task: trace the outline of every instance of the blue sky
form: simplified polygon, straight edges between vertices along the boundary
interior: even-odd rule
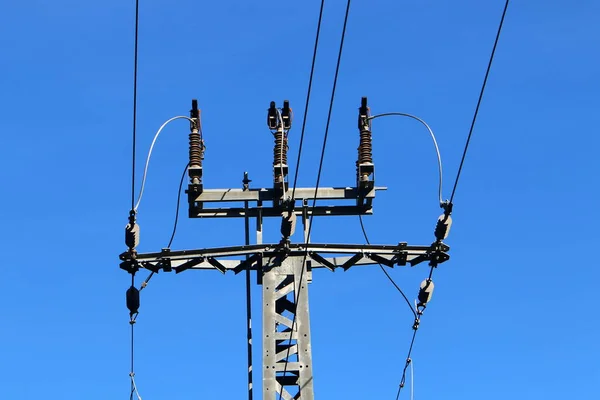
[[[597,398],[600,379],[598,301],[591,286],[600,278],[595,255],[600,237],[596,224],[598,186],[600,31],[597,1],[519,1],[511,4],[455,201],[454,226],[448,240],[452,259],[435,272],[436,293],[424,316],[414,349],[415,395],[418,399]],[[92,1],[26,2],[4,2],[0,16],[0,129],[2,136],[0,175],[4,188],[0,209],[5,253],[0,278],[0,399],[113,399],[129,396],[129,328],[124,296],[130,277],[117,267],[130,200],[131,104],[134,1]],[[192,97],[200,100],[207,151],[204,167],[206,188],[240,187],[243,172],[248,170],[255,186],[271,186],[272,138],[264,123],[268,101],[289,99],[297,115],[290,137],[290,168],[294,170],[319,2],[140,1],[138,172],[155,130],[169,117],[188,113]],[[437,134],[444,163],[444,197],[449,196],[504,2],[500,1],[375,1],[352,3],[322,181],[323,186],[353,185],[357,142],[356,112],[361,96],[368,96],[372,112],[409,112],[426,120]],[[143,292],[136,333],[136,381],[144,399],[245,398],[246,380],[244,277],[189,270],[182,274],[159,274]],[[316,398],[387,399],[395,396],[411,334],[412,314],[377,267],[315,272],[310,294]],[[426,130],[413,120],[397,118],[373,121],[377,183],[390,189],[376,198],[374,215],[364,219],[372,243],[430,244],[437,215],[435,157]],[[177,121],[164,132],[153,155],[145,197],[140,208],[141,251],[157,251],[169,241],[179,177],[187,156],[187,122]],[[345,5],[344,1],[327,1],[298,185],[314,186]],[[244,222],[188,220],[183,212],[173,249],[241,244]],[[315,219],[314,242],[363,242],[357,218]],[[412,299],[428,269],[397,267],[390,272]],[[260,388],[259,287],[254,286],[256,388]],[[278,240],[278,220],[267,224],[266,240]]]

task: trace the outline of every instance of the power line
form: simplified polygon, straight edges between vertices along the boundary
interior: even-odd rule
[[[178,188],[178,191],[176,207],[176,211],[174,220],[174,224],[172,234],[168,243],[167,248],[170,248],[174,239],[176,232],[178,224],[178,221],[180,206],[181,193],[184,180],[185,180],[186,174],[188,168],[188,164],[186,164],[186,165],[182,173],[182,174]]]
[[[139,0],[136,0],[135,11],[135,23],[134,56],[134,69],[133,92],[133,118],[132,141],[132,168],[131,209],[134,210],[135,194],[135,174],[136,152],[136,148],[137,104],[137,78],[138,56],[138,38],[139,16]]]
[[[452,204],[459,180],[465,159],[473,132],[476,120],[483,96],[488,78],[501,32],[503,25],[507,9],[509,4],[509,0],[506,0],[502,15],[492,50],[479,96],[467,139],[461,160],[454,185],[449,203]]]
[[[398,112],[393,112],[389,113],[385,113],[372,116],[367,119],[372,120],[378,118],[390,116],[399,116],[408,117],[417,121],[424,125],[430,134],[435,148],[437,158],[438,168],[438,192],[439,204],[442,205],[443,204],[442,191],[443,173],[442,166],[442,162],[438,144],[435,135],[433,131],[427,123],[422,119],[418,117],[411,114]]]
[[[351,0],[348,0],[347,3],[339,50],[334,78],[326,125],[325,130],[316,182],[311,215],[309,221],[309,225],[306,240],[308,244],[313,224],[312,223],[314,216],[314,210],[316,206],[317,196],[321,175],[326,147],[333,106],[334,102],[337,83],[343,50],[344,41],[351,2]],[[306,264],[307,252],[305,252],[303,259],[300,277],[300,282],[297,287],[296,304],[298,304],[298,299],[301,293],[301,284],[305,269]],[[288,343],[291,343],[296,321],[297,310],[295,310],[292,321],[290,332],[290,337]],[[286,376],[289,354],[291,346],[288,346],[283,372],[283,376]],[[283,385],[282,386],[279,395],[279,400],[281,400]]]
[[[313,79],[320,32],[325,0],[321,0],[321,2],[317,27],[314,47],[310,73],[303,118],[298,154],[295,173],[292,192],[291,199],[291,204],[293,204],[299,171],[302,150],[308,111]]]
[[[453,199],[456,191],[462,169],[474,128],[476,120],[483,96],[491,68],[507,10],[509,4],[509,0],[506,0],[492,50],[479,96],[463,153],[452,192],[448,205],[450,205],[446,212],[451,211]],[[411,372],[412,370],[412,361],[411,356],[422,313],[420,309],[413,325],[413,333],[401,379],[396,398],[398,400],[402,389],[405,385],[406,373],[409,366],[411,366]],[[429,276],[428,281],[431,281],[434,267],[432,266]],[[413,390],[411,382],[411,398]],[[412,371],[411,373],[411,381],[412,379]]]
[[[401,391],[405,384],[406,374],[407,369],[412,362],[411,355],[414,343],[416,336],[417,331],[416,328],[413,332],[413,334],[410,345],[405,365],[403,371],[402,377],[398,389],[396,397],[396,400],[398,400],[400,395]]]
[[[405,294],[402,290],[396,283],[394,280],[380,263],[378,263],[382,271],[392,284],[397,290],[401,295],[405,301],[412,312],[415,318],[417,317],[417,313],[409,300]],[[366,230],[363,222],[362,215],[359,215],[359,219],[362,232],[366,242],[370,244]]]
[[[176,116],[169,119],[162,124],[156,133],[151,143],[148,154],[146,160],[140,190],[137,201],[133,209],[136,211],[141,203],[142,198],[144,193],[148,170],[151,157],[155,144],[163,129],[170,123],[176,120],[181,119],[185,119],[193,123],[194,121],[190,118],[186,116]]]
[[[396,397],[396,400],[398,400],[402,389],[405,386],[406,374],[408,368],[412,363],[412,359],[411,357],[414,344],[416,337],[420,324],[421,317],[423,314],[425,308],[425,304],[419,304],[417,313],[416,314],[412,329],[413,329],[413,333],[410,344],[402,374]],[[427,279],[428,282],[431,282],[433,273],[435,266],[431,266],[429,275]],[[412,367],[411,369],[411,380],[412,378]],[[411,394],[412,392],[412,382],[411,384]]]
[[[177,201],[176,205],[176,209],[173,228],[171,236],[167,246],[167,248],[170,248],[175,237],[178,224],[178,220],[180,207],[180,202],[183,183],[185,179],[186,173],[188,168],[188,164],[186,164],[181,177],[178,189]],[[155,273],[152,270],[148,276],[141,285],[139,291],[143,290],[147,285]]]
[[[135,185],[136,143],[137,109],[137,78],[138,56],[138,43],[139,21],[139,0],[136,0],[135,5],[135,27],[134,50],[134,70],[133,93],[133,111],[132,146],[132,171],[131,194],[131,211],[130,215],[131,225],[133,229],[135,214]],[[133,399],[134,392],[137,393],[137,389],[134,378],[134,325],[135,321],[132,314],[130,315],[131,335],[131,348],[130,371],[131,385],[130,400]],[[134,288],[135,279],[135,275],[133,272],[131,278],[132,282],[131,287]],[[138,392],[138,398],[140,397]]]

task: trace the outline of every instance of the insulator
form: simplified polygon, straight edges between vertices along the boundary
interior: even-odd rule
[[[274,145],[274,159],[273,166],[283,165],[287,165],[288,137],[284,134],[283,130],[279,129],[278,131],[274,133],[275,144]],[[275,167],[275,178],[279,177],[282,171]]]
[[[194,120],[190,122],[190,130],[197,129],[199,128],[198,123],[199,125],[200,117],[200,111],[198,108],[198,104],[197,99],[193,99],[192,102],[192,108],[190,111],[190,119]]]
[[[432,280],[430,279],[426,279],[421,283],[419,291],[418,296],[419,303],[418,306],[425,306],[431,299],[434,288],[434,284]]]
[[[267,124],[269,128],[269,129],[273,130],[277,129],[278,125],[279,125],[278,114],[275,102],[271,100],[267,116]]]
[[[369,163],[373,163],[372,150],[372,135],[370,129],[361,129],[360,134],[360,140],[358,150],[358,164]]]
[[[129,249],[133,249],[137,247],[139,243],[140,232],[139,225],[134,222],[130,222],[130,223],[126,225],[125,232],[125,241],[126,245]]]
[[[437,240],[441,241],[447,238],[452,224],[452,219],[450,215],[443,214],[438,218],[435,229],[434,234]]]
[[[189,174],[191,179],[191,183],[197,185],[201,185],[202,181],[202,161],[204,158],[204,153],[205,147],[200,134],[200,111],[197,105],[197,100],[193,99],[192,102],[192,108],[190,111],[190,117],[192,120],[190,123],[189,146]]]
[[[131,315],[138,313],[138,312],[140,305],[140,297],[139,290],[135,287],[132,285],[126,292],[126,303],[127,307],[129,310]]]
[[[296,219],[297,219],[296,215],[293,211],[284,211],[282,214],[281,233],[284,238],[288,238],[294,234],[296,225]]]
[[[284,128],[288,130],[291,129],[293,117],[293,112],[289,105],[289,101],[288,100],[284,100],[283,104],[284,104],[282,109],[281,112],[282,121]]]
[[[356,162],[357,172],[357,180],[362,183],[369,181],[369,177],[373,172],[372,137],[369,118],[370,112],[367,103],[367,98],[363,97],[361,101],[361,107],[359,108],[358,125],[360,133],[358,151],[358,157]]]
[[[193,130],[189,135],[189,163],[191,167],[198,167],[202,165],[203,152],[201,139],[198,130]]]

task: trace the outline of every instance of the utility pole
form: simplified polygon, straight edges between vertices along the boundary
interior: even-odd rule
[[[375,169],[372,156],[371,129],[367,99],[363,97],[358,116],[359,143],[355,187],[296,188],[292,197],[287,181],[287,134],[292,124],[292,111],[286,100],[280,110],[272,101],[268,110],[267,123],[274,136],[273,187],[251,189],[249,177],[245,173],[242,189],[205,189],[202,185],[204,149],[200,126],[200,114],[196,101],[192,101],[189,161],[188,209],[190,218],[244,218],[246,222],[246,243],[240,246],[174,251],[166,248],[158,252],[141,254],[131,250],[120,255],[121,268],[133,274],[141,268],[156,272],[162,271],[179,273],[189,270],[218,270],[224,274],[229,271],[237,274],[243,271],[257,271],[258,284],[262,286],[263,400],[314,399],[308,284],[312,282],[314,269],[325,269],[331,271],[341,267],[344,271],[356,266],[383,265],[388,267],[414,265],[426,262],[433,268],[449,259],[449,247],[439,240],[430,245],[416,246],[404,242],[386,245],[310,243],[310,224],[312,217],[372,215],[375,193],[386,188],[375,186],[374,177]],[[263,243],[263,219],[273,217],[282,219],[282,240],[277,243]],[[291,240],[298,219],[303,223],[303,241],[293,244]],[[255,220],[256,237],[255,244],[249,244],[249,219]],[[320,205],[309,206],[309,200],[320,200]],[[228,203],[227,207],[217,207],[222,202]],[[250,344],[251,334],[249,329],[248,338]]]

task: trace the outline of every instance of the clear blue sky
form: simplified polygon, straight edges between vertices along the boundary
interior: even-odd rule
[[[455,203],[454,226],[448,241],[452,258],[435,273],[436,292],[423,320],[413,353],[417,399],[598,399],[600,376],[599,315],[594,286],[598,279],[598,200],[600,100],[600,6],[594,1],[534,1],[511,3]],[[0,14],[0,132],[0,177],[3,187],[0,208],[4,253],[0,278],[0,399],[126,399],[129,391],[129,324],[124,299],[130,276],[117,267],[130,203],[131,108],[134,0],[4,2]],[[268,101],[290,99],[297,121],[290,135],[290,161],[294,170],[319,1],[140,1],[138,172],[155,130],[169,117],[188,113],[191,98],[199,98],[206,142],[205,185],[211,188],[240,187],[243,171],[248,170],[255,186],[271,186],[272,138],[264,123]],[[376,1],[353,1],[322,179],[323,186],[353,185],[357,142],[356,115],[361,96],[369,96],[372,112],[408,111],[425,119],[437,134],[444,163],[444,197],[449,196],[504,1]],[[136,332],[136,378],[143,399],[244,399],[246,391],[244,276],[190,271],[179,275],[159,274],[143,293]],[[316,398],[320,399],[392,399],[395,395],[411,334],[412,314],[377,267],[334,272],[316,271],[310,290]],[[374,121],[376,183],[390,188],[376,199],[375,214],[365,220],[372,242],[429,244],[439,211],[436,201],[437,169],[428,133],[416,122],[402,118]],[[171,231],[178,180],[187,156],[187,122],[177,121],[160,137],[150,168],[147,190],[138,215],[142,231],[140,251],[155,251],[166,245]],[[345,2],[327,1],[299,185],[314,187]],[[243,222],[187,220],[184,211],[173,249],[240,244],[243,240]],[[357,218],[315,220],[314,242],[363,242]],[[428,268],[396,268],[390,272],[412,299]],[[260,339],[256,330],[256,399],[260,399]],[[255,327],[260,328],[259,287],[253,287]],[[278,240],[278,221],[271,222],[265,240]]]

